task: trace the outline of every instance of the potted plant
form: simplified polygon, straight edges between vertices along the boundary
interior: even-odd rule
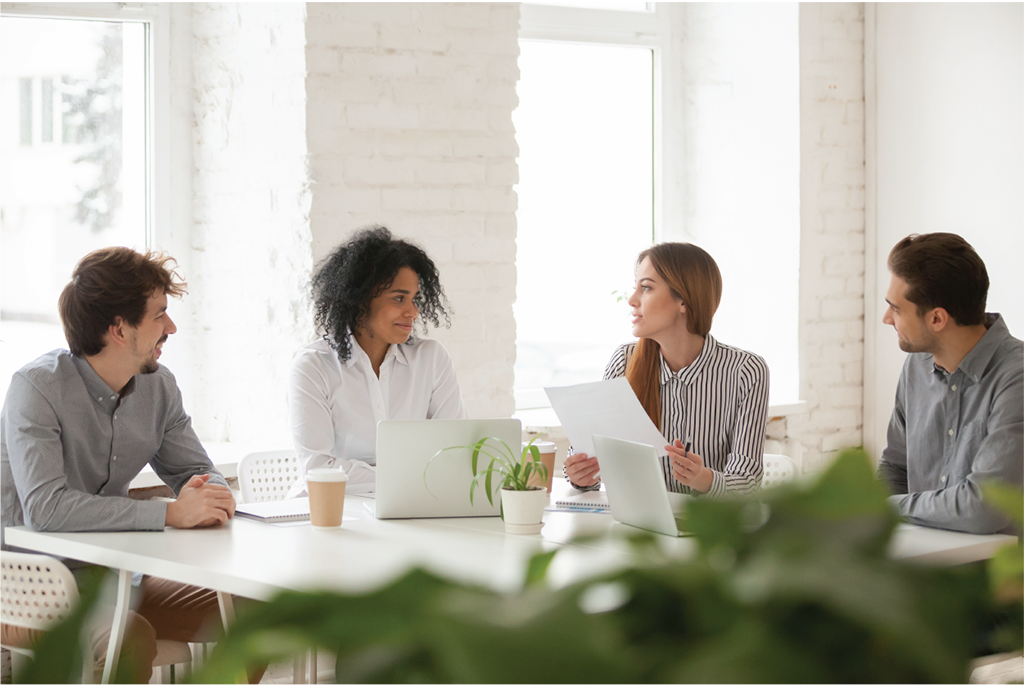
[[[534,534],[539,532],[542,526],[543,510],[549,499],[546,486],[536,486],[529,482],[536,475],[542,483],[547,479],[547,467],[541,460],[538,447],[533,444],[537,435],[517,453],[504,440],[494,437],[484,437],[471,445],[450,447],[437,451],[430,461],[447,451],[472,449],[471,466],[473,477],[470,484],[469,497],[472,504],[476,488],[482,484],[489,503],[493,504],[493,494],[500,489],[502,518],[505,524],[506,532],[516,534]]]

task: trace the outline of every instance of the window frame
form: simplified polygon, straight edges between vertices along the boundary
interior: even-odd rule
[[[0,3],[0,15],[50,19],[101,20],[147,24],[145,66],[146,82],[145,123],[146,211],[145,244],[148,250],[166,243],[170,237],[170,161],[170,37],[167,5],[162,3]]]
[[[590,44],[647,48],[653,52],[652,191],[652,242],[681,238],[680,230],[665,230],[665,226],[680,226],[684,216],[680,206],[669,201],[670,195],[681,199],[682,193],[666,193],[667,188],[682,187],[677,170],[665,161],[674,158],[667,152],[682,141],[665,130],[663,122],[675,120],[674,99],[664,97],[670,90],[672,76],[669,56],[671,35],[665,3],[655,4],[653,11],[640,12],[634,11],[594,9],[525,3],[520,6],[519,40]],[[524,423],[552,423],[553,414],[546,396],[538,388],[524,388],[515,392],[517,399],[522,398],[526,403],[522,405],[517,400],[516,415],[524,418]]]
[[[666,121],[676,121],[681,113],[675,98],[669,97],[675,77],[671,49],[671,23],[668,16],[670,8],[666,3],[653,3],[653,11],[642,12],[594,9],[523,3],[521,7],[519,39],[641,47],[650,48],[653,53],[653,194],[653,218],[652,235],[655,242],[667,240],[685,240],[683,201],[681,169],[671,161],[679,157],[669,152],[682,147],[682,133],[664,125]]]

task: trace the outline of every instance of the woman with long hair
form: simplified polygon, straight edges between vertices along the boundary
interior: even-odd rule
[[[467,417],[451,358],[440,343],[413,335],[416,320],[438,327],[442,321],[450,326],[448,306],[435,264],[420,247],[396,238],[382,225],[359,231],[351,239],[334,250],[319,266],[312,280],[315,322],[323,337],[300,351],[294,359],[289,386],[289,409],[291,429],[303,476],[290,494],[301,495],[305,489],[305,474],[312,468],[342,468],[349,475],[348,492],[370,492],[375,487],[376,425],[381,419],[444,419]]]
[[[751,492],[759,488],[763,471],[763,452],[768,405],[769,371],[762,357],[718,342],[709,333],[722,294],[722,279],[716,263],[705,250],[688,243],[660,243],[640,253],[637,260],[635,289],[628,301],[633,313],[633,334],[640,340],[618,347],[607,366],[604,380],[625,376],[652,421],[669,441],[663,467],[668,488],[672,491],[713,496]],[[596,489],[600,483],[598,457],[579,453],[566,457],[565,476],[574,487],[583,490]]]

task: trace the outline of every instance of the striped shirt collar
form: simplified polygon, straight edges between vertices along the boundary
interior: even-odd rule
[[[698,357],[688,366],[680,369],[677,373],[673,373],[661,353],[659,352],[661,371],[660,381],[663,386],[674,379],[685,384],[689,383],[699,376],[702,370],[714,357],[717,343],[709,333],[705,338],[704,344]]]

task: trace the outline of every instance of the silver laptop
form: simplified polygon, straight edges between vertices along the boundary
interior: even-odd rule
[[[667,491],[661,460],[654,446],[593,434],[593,441],[600,466],[601,478],[605,485],[608,501],[613,518],[622,523],[670,536],[682,536],[687,535],[673,506],[678,510],[685,501],[685,496]]]
[[[472,478],[471,463],[472,450],[453,450],[443,453],[427,465],[433,455],[443,448],[472,444],[484,437],[502,438],[516,453],[522,444],[522,423],[517,419],[455,419],[438,420],[380,421],[377,426],[376,497],[374,514],[379,519],[499,516],[501,499],[494,497],[494,505],[489,504],[482,482],[475,490],[472,505],[469,499],[469,489]],[[487,465],[481,454],[479,468]]]

